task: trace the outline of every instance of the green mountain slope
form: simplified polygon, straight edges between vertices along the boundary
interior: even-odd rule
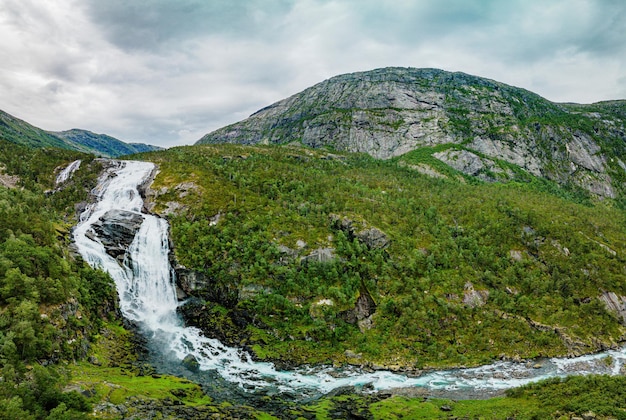
[[[18,144],[33,147],[55,147],[69,149],[67,143],[58,137],[35,127],[0,110],[0,138]]]
[[[162,150],[161,147],[138,143],[126,143],[105,134],[97,134],[86,130],[73,129],[67,131],[50,133],[56,136],[63,139],[75,148],[88,153],[92,153],[104,157],[115,157],[148,151],[158,150]]]
[[[49,132],[45,131],[0,110],[0,139],[9,141],[13,143],[30,147],[53,147],[93,154],[102,157],[114,157],[153,150],[160,150],[160,147],[150,145],[134,143],[129,144],[109,136],[76,129],[60,132]]]
[[[626,139],[625,101],[613,101],[589,105],[559,104],[551,102],[531,92],[491,80],[461,73],[452,73],[434,69],[387,68],[337,76],[260,110],[247,119],[206,135],[197,143],[282,144],[296,142],[313,147],[328,147],[338,150],[367,153],[378,158],[389,159],[423,147],[451,144],[464,147],[467,151],[462,158],[465,164],[456,166],[472,176],[477,166],[492,166],[491,159],[500,159],[518,166],[531,175],[545,177],[562,185],[579,186],[599,196],[612,197],[624,196]],[[441,154],[435,158],[453,166],[459,159],[458,155]],[[510,179],[506,174],[498,180]]]
[[[291,363],[321,362],[409,368],[475,364],[503,357],[520,358],[587,353],[615,345],[624,337],[624,313],[611,311],[626,302],[624,268],[626,221],[624,213],[607,202],[596,202],[579,191],[565,191],[553,182],[531,176],[504,184],[484,182],[448,167],[445,179],[424,175],[408,165],[406,158],[381,161],[362,154],[340,154],[305,148],[215,145],[180,148],[140,155],[159,164],[160,171],[153,188],[155,210],[170,217],[177,259],[189,270],[178,270],[182,289],[201,300],[182,308],[188,320],[230,344],[250,347],[259,358],[277,359]],[[522,168],[510,166],[512,172],[523,172]]]

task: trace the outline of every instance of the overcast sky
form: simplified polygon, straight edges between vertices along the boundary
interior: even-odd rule
[[[553,101],[587,103],[611,99],[626,99],[626,0],[39,0],[0,0],[0,109],[41,128],[58,131],[77,127],[111,135],[127,142],[144,142],[166,147],[193,143],[209,131],[243,119],[262,107],[296,93],[316,83],[339,74],[390,66],[431,67],[483,76],[535,92]]]

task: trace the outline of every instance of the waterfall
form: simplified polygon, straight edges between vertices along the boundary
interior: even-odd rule
[[[81,162],[81,160],[76,160],[72,162],[58,174],[56,179],[55,181],[56,185],[60,184],[64,182],[69,179],[74,172],[79,169]]]
[[[223,345],[217,340],[204,337],[198,329],[184,326],[176,312],[177,302],[173,274],[168,257],[168,224],[164,219],[142,212],[143,201],[137,187],[150,177],[155,165],[148,162],[126,161],[112,161],[112,165],[104,172],[93,192],[97,199],[81,215],[79,224],[74,228],[74,240],[82,257],[92,266],[106,270],[115,282],[119,295],[122,314],[139,325],[142,332],[175,360],[182,361],[187,355],[193,355],[198,362],[200,370],[216,370],[225,380],[238,384],[244,389],[273,388],[303,395],[327,392],[342,385],[362,386],[368,384],[373,390],[416,386],[439,390],[494,390],[510,388],[546,378],[571,374],[602,373],[619,374],[626,358],[626,350],[616,350],[578,358],[546,359],[537,364],[500,362],[476,368],[435,371],[415,377],[384,371],[364,371],[358,368],[306,367],[293,371],[279,371],[270,363],[254,362],[245,351]],[[141,223],[123,258],[117,258],[107,253],[102,237],[98,236],[96,226],[120,211]]]

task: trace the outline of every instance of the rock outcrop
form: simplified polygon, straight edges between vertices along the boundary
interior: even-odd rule
[[[3,168],[0,165],[0,186],[7,188],[16,188],[20,180],[18,176],[7,175],[2,173]]]
[[[489,296],[489,290],[475,290],[474,286],[471,282],[467,282],[464,287],[464,292],[463,303],[468,307],[472,308],[481,306],[485,305]]]
[[[365,287],[361,287],[360,292],[355,304],[355,307],[344,312],[340,313],[340,317],[344,319],[345,322],[358,325],[359,329],[363,332],[372,328],[373,326],[373,316],[376,310],[377,306],[370,294]]]
[[[459,170],[491,181],[511,178],[506,174],[498,174],[491,159],[498,159],[518,166],[530,174],[548,178],[562,184],[577,185],[601,197],[614,197],[626,189],[617,179],[622,178],[626,167],[623,162],[626,151],[626,101],[616,101],[585,105],[553,103],[531,92],[484,78],[434,69],[386,68],[336,76],[258,111],[245,120],[205,135],[198,143],[285,144],[296,141],[310,147],[331,147],[338,150],[367,153],[377,158],[389,159],[423,147],[452,144],[475,155],[456,156],[466,163]],[[451,156],[442,155],[442,160],[449,164]]]
[[[384,232],[377,228],[368,226],[368,224],[364,222],[356,222],[347,217],[342,217],[335,214],[330,214],[329,218],[332,227],[342,231],[349,240],[357,239],[361,243],[365,245],[370,249],[385,249],[390,243],[388,236]]]
[[[433,156],[443,162],[455,169],[468,175],[474,176],[485,181],[492,182],[500,180],[506,180],[514,178],[514,174],[510,170],[506,171],[496,164],[493,160],[482,158],[476,154],[466,150],[457,150],[451,149],[442,152],[434,153]]]
[[[335,258],[335,248],[319,248],[314,250],[310,254],[303,257],[300,260],[301,263],[306,264],[312,262],[324,263],[333,261]]]
[[[227,284],[217,281],[206,276],[201,272],[190,270],[183,266],[174,264],[176,276],[177,290],[179,298],[185,298],[189,296],[197,297],[207,301],[218,303],[228,308],[234,307],[237,303],[239,299],[239,290],[235,285]]]
[[[619,321],[622,325],[626,325],[626,297],[622,296],[619,296],[613,292],[603,292],[598,298],[604,303],[607,310],[613,313],[618,317]]]
[[[109,211],[99,220],[93,224],[93,232],[89,233],[97,236],[105,247],[107,253],[115,258],[123,258],[126,251],[132,242],[143,221],[143,216],[137,213],[114,209]]]

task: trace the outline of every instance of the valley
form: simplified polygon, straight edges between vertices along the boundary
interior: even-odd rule
[[[112,161],[53,143],[40,148],[35,139],[52,140],[36,128],[13,120],[0,141],[1,184],[0,217],[0,357],[3,363],[0,408],[10,418],[158,418],[438,418],[476,416],[487,418],[556,418],[593,412],[596,418],[624,418],[623,371],[626,319],[624,170],[622,102],[582,105],[550,103],[531,93],[485,79],[427,69],[383,69],[337,77],[254,114],[251,119],[205,136],[198,145],[148,151]]]

